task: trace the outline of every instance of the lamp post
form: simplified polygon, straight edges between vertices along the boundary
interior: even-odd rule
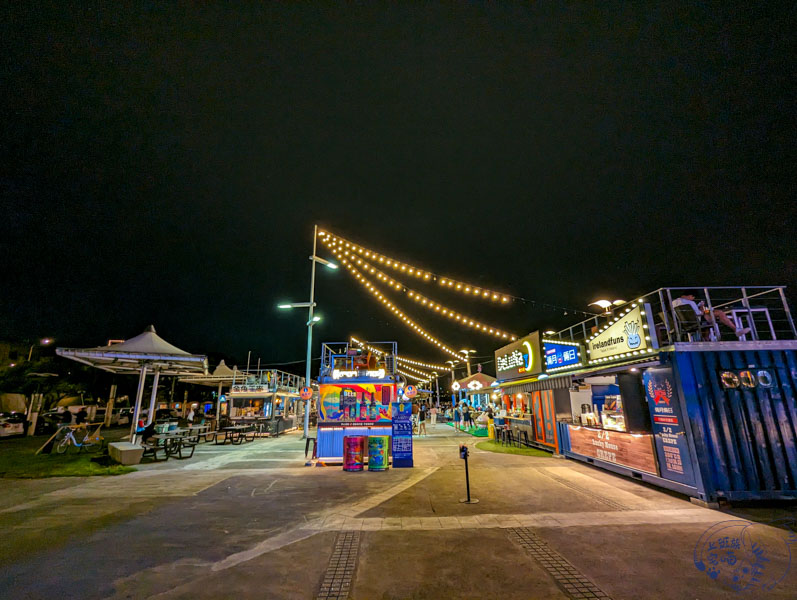
[[[338,265],[332,262],[316,256],[318,231],[317,225],[314,225],[313,240],[313,252],[309,259],[311,263],[310,298],[309,302],[291,303],[280,304],[277,308],[284,309],[301,308],[308,307],[307,335],[306,364],[305,385],[310,388],[311,382],[311,359],[312,337],[312,326],[319,321],[320,317],[314,315],[314,309],[316,305],[314,298],[315,274],[315,264],[319,263],[333,270],[337,269]],[[311,400],[309,399],[305,401],[305,409],[302,440],[308,438],[310,404]]]
[[[38,345],[45,346],[49,345],[53,342],[53,338],[44,338],[40,340],[38,344],[32,344],[30,347],[27,361],[30,362],[32,358],[32,354],[34,347]]]
[[[471,366],[469,360],[470,353],[471,354],[475,354],[477,350],[469,349],[461,349],[460,352],[464,354],[467,367],[467,374],[469,378],[472,375],[471,370]]]

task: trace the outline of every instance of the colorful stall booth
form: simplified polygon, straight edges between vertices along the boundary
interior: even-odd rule
[[[372,346],[384,351],[378,355],[366,349],[352,347],[347,343],[325,343],[322,347],[322,361],[319,382],[320,387],[319,414],[317,433],[317,457],[321,465],[343,463],[346,470],[360,470],[368,463],[371,452],[375,452],[373,464],[369,464],[369,470],[385,470],[392,452],[395,466],[412,466],[411,421],[411,401],[399,402],[397,387],[398,379],[395,370],[396,342],[368,342]],[[396,458],[400,455],[401,459],[397,465]],[[409,444],[404,440],[409,435]]]

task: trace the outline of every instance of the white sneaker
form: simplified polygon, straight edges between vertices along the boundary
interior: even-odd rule
[[[736,329],[735,334],[738,337],[745,335],[751,331],[751,328],[747,327],[748,328],[742,328]]]

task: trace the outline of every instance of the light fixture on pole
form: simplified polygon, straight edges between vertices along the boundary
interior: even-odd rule
[[[471,366],[469,360],[469,356],[476,353],[478,351],[471,349],[461,349],[460,352],[464,354],[467,367],[467,374],[469,378],[472,375],[471,370]]]
[[[308,318],[306,323],[307,329],[307,341],[306,362],[305,385],[311,388],[311,360],[312,338],[312,328],[314,324],[320,321],[320,317],[314,316],[313,312],[316,305],[314,298],[315,276],[315,267],[317,262],[332,270],[338,269],[338,265],[320,257],[316,256],[318,233],[318,227],[314,224],[313,241],[313,253],[309,257],[311,264],[310,297],[309,302],[287,303],[279,304],[277,308],[284,309],[301,308],[308,307]],[[309,399],[305,401],[303,432],[302,440],[308,438],[310,404],[311,400]]]
[[[30,362],[32,358],[32,353],[34,348],[38,345],[43,346],[47,346],[54,341],[52,338],[43,338],[36,344],[32,344],[30,347],[27,361]]]

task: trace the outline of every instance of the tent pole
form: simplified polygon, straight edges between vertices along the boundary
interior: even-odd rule
[[[147,425],[150,425],[154,419],[155,405],[157,394],[157,390],[159,379],[160,372],[156,369],[154,372],[154,379],[153,383],[148,415],[147,420]]]
[[[217,395],[216,420],[216,429],[220,428],[219,427],[220,413],[221,402],[222,388],[223,383],[219,382],[218,390]]]
[[[141,368],[140,376],[136,396],[133,415],[131,420],[130,439],[130,443],[135,443],[137,425],[140,409],[140,405],[142,400],[147,371],[147,365],[143,364]]]

